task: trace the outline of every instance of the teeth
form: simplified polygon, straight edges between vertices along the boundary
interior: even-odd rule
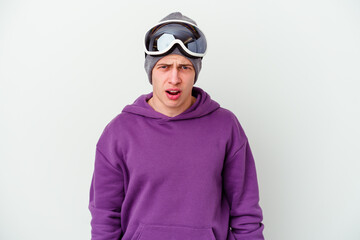
[[[176,95],[180,93],[180,91],[172,90],[171,90],[167,91],[167,92],[172,95]]]

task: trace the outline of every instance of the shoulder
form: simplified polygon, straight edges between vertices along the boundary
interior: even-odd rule
[[[97,145],[98,145],[102,142],[117,141],[119,137],[124,136],[124,132],[127,128],[127,124],[128,125],[133,121],[131,118],[131,114],[129,114],[125,112],[121,112],[108,122],[105,126],[102,132]]]
[[[232,125],[235,124],[235,125],[240,124],[238,117],[235,114],[235,113],[228,109],[223,107],[219,107],[215,112],[216,112],[217,116],[218,117],[223,120],[223,122],[231,123]]]
[[[241,138],[247,139],[245,132],[238,118],[235,113],[228,109],[223,107],[220,107],[216,112],[216,113],[219,117],[220,120],[221,118],[221,125],[225,128],[229,129],[230,131],[233,135],[237,135]]]
[[[219,114],[226,118],[232,119],[236,118],[236,116],[232,111],[228,109],[223,107],[219,107],[217,111],[218,113]]]
[[[132,114],[126,113],[127,112],[122,112],[120,113],[111,119],[105,127],[104,132],[105,130],[109,131],[114,130],[120,128],[125,124],[131,121],[132,120],[131,117]]]

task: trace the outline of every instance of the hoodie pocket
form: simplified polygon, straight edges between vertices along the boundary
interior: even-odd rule
[[[207,228],[199,228],[179,226],[154,225],[153,225],[140,223],[134,235],[131,240],[169,240],[167,239],[176,240],[216,240],[215,236],[211,227]]]

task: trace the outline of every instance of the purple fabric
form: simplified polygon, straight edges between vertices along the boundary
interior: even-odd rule
[[[132,104],[128,106],[106,126],[97,144],[94,171],[90,192],[89,208],[92,215],[92,240],[213,240],[258,240],[263,239],[262,211],[259,205],[259,193],[255,165],[248,140],[236,116],[230,111],[222,107],[199,87],[193,87],[192,95],[197,98],[195,103],[180,115],[169,117],[153,110],[146,101],[152,97],[152,93],[142,95]]]

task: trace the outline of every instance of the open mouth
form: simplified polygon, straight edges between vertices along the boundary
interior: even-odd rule
[[[181,92],[179,91],[165,91],[168,93],[172,95],[177,95]]]
[[[168,98],[168,99],[172,100],[176,100],[180,98],[181,94],[181,91],[179,90],[166,90],[166,94]]]

